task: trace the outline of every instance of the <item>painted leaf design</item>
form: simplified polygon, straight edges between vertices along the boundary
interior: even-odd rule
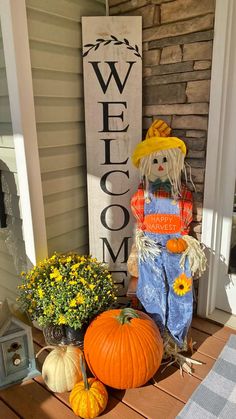
[[[96,42],[104,42],[106,40],[102,39],[98,39],[100,38],[96,39]]]
[[[97,44],[94,49],[95,50],[97,50],[100,45],[101,44]]]
[[[114,40],[118,41],[117,37],[116,37],[113,35],[111,35],[111,38]]]
[[[104,45],[108,45],[110,42],[111,44],[111,40],[109,40],[105,42]]]
[[[113,43],[115,44],[113,45],[120,45],[124,42],[118,41]]]
[[[82,57],[84,57],[88,55],[89,51],[88,49],[87,51],[83,53]]]
[[[124,42],[128,45],[129,45],[129,41],[125,38],[124,37]]]
[[[95,45],[93,44],[88,44],[84,45],[84,47],[93,47]]]

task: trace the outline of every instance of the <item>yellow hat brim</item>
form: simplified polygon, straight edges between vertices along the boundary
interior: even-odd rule
[[[186,147],[184,142],[178,138],[176,137],[151,137],[139,143],[136,147],[132,156],[132,161],[134,165],[138,168],[140,163],[140,159],[151,154],[162,150],[178,148],[181,150],[184,155],[186,155]]]

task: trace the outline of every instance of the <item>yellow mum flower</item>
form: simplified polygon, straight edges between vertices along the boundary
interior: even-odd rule
[[[74,307],[78,304],[77,303],[76,299],[72,299],[69,304],[70,307]]]
[[[95,296],[94,299],[94,301],[98,301],[98,296]]]
[[[78,269],[79,265],[80,267],[80,263],[75,263],[77,264],[73,264],[71,268],[71,269],[75,270]]]
[[[44,296],[44,291],[40,288],[38,288],[38,295],[41,300]]]
[[[85,279],[81,277],[80,276],[79,281],[84,285],[88,284],[87,283]]]
[[[97,286],[94,284],[89,284],[89,288],[92,290]]]
[[[51,279],[55,278],[56,282],[58,282],[62,281],[62,276],[57,268],[54,268],[52,273],[50,275],[50,279]]]
[[[77,304],[83,304],[85,300],[83,296],[82,296],[79,292],[76,297],[76,300]]]
[[[173,284],[173,289],[176,294],[180,296],[182,296],[184,295],[191,290],[192,283],[192,279],[187,277],[186,274],[182,273],[179,277],[176,278]]]
[[[59,326],[61,324],[66,324],[66,319],[64,315],[60,314],[59,317],[58,322]]]
[[[69,283],[71,285],[73,285],[77,284],[77,281],[73,280],[70,280]]]
[[[44,309],[44,314],[47,315],[52,315],[54,312],[54,307],[51,303],[47,308]]]

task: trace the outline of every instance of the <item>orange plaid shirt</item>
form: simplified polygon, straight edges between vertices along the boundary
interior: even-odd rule
[[[192,215],[193,205],[192,192],[184,185],[182,185],[181,196],[178,200],[180,210],[181,226],[181,232],[180,230],[181,235],[185,235],[189,233],[190,225],[192,221]],[[144,191],[141,185],[131,199],[131,209],[134,215],[137,220],[137,224],[139,229],[145,230],[144,219]],[[172,198],[171,193],[163,189],[161,189],[153,194],[155,197],[164,198]]]

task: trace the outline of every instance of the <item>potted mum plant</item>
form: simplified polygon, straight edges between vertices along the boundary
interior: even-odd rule
[[[27,312],[31,320],[36,320],[43,329],[45,339],[48,344],[73,344],[80,345],[83,340],[83,334],[88,324],[95,316],[109,308],[116,299],[115,290],[111,276],[106,266],[95,258],[88,256],[81,256],[75,253],[65,254],[55,254],[51,257],[39,262],[29,273],[21,272],[22,284],[18,286],[19,292],[18,300],[23,310]]]

